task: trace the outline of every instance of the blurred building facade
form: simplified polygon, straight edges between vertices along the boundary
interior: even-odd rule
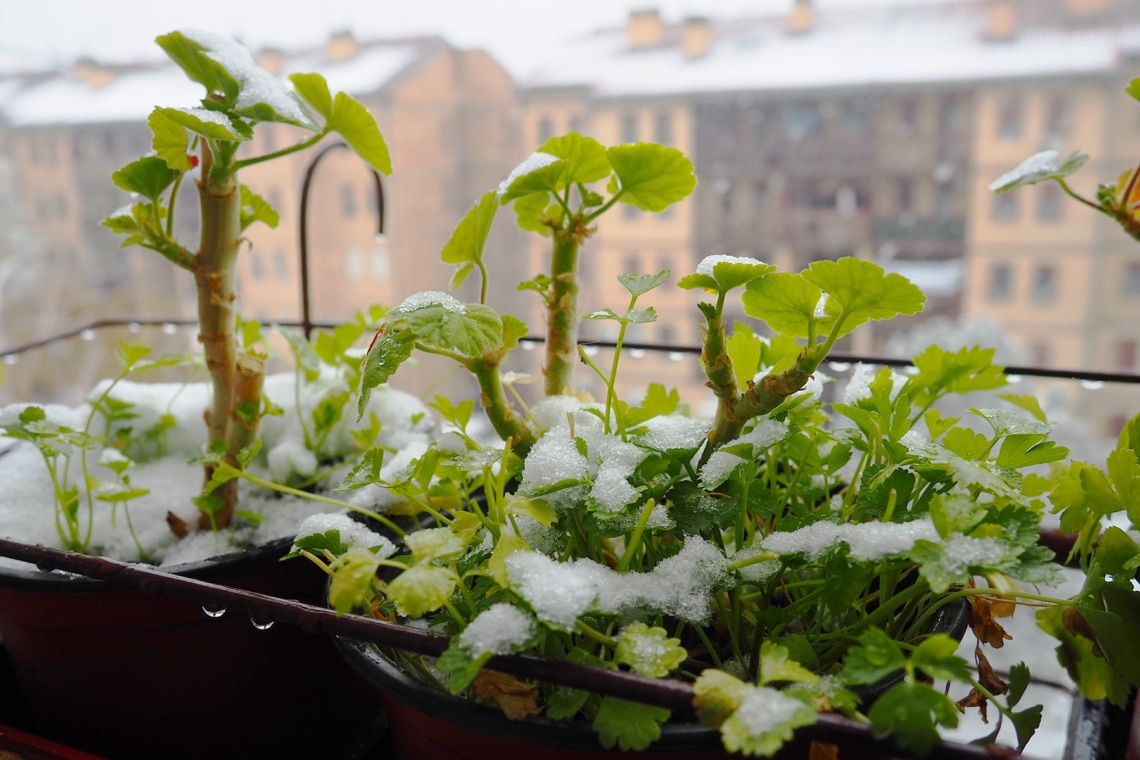
[[[453,226],[482,188],[498,182],[517,161],[519,139],[513,79],[486,51],[457,49],[435,37],[362,42],[345,33],[334,35],[321,50],[257,52],[258,63],[281,76],[297,71],[320,71],[334,89],[349,92],[373,112],[388,143],[396,171],[381,180],[384,231],[380,232],[377,183],[372,173],[348,150],[330,149],[313,168],[308,211],[311,319],[337,323],[374,304],[392,305],[408,293],[446,283],[449,274],[437,256]],[[12,346],[101,318],[191,318],[195,316],[193,279],[149,250],[119,247],[119,239],[98,223],[130,199],[110,183],[111,172],[151,150],[146,118],[155,105],[194,105],[203,92],[171,64],[108,67],[80,60],[69,71],[16,73],[0,79],[0,154],[4,161],[0,178],[13,202],[5,211],[23,224],[26,240],[4,235],[0,289],[1,344]],[[306,171],[333,139],[312,150],[247,168],[240,178],[281,213],[275,230],[258,223],[247,231],[249,246],[238,260],[240,312],[265,323],[300,319],[300,275],[298,262],[300,197]],[[21,360],[42,365],[9,372],[6,396],[23,399],[54,396],[60,361],[86,366],[77,376],[105,377],[117,369],[105,343],[90,346],[71,342],[25,355]],[[245,153],[260,156],[302,139],[301,131],[282,124],[261,124]],[[196,203],[184,187],[176,227],[188,248],[195,249]],[[182,332],[175,336],[144,336],[158,348],[192,349],[194,336]],[[115,336],[130,339],[128,329]]]

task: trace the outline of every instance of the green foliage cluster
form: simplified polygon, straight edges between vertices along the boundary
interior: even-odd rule
[[[449,356],[478,379],[484,410],[503,441],[487,445],[469,432],[474,403],[436,398],[434,405],[451,431],[402,472],[380,479],[381,452],[354,473],[348,486],[382,485],[430,521],[395,556],[354,559],[346,571],[342,558],[363,550],[325,535],[303,552],[332,575],[338,611],[421,618],[454,638],[432,669],[408,655],[404,664],[445,689],[499,704],[508,715],[590,720],[604,745],[643,750],[657,738],[669,712],[601,694],[489,676],[484,668],[496,654],[533,652],[641,675],[692,681],[701,721],[720,728],[727,749],[768,757],[822,709],[854,715],[907,748],[925,752],[966,707],[994,708],[1025,745],[1040,719],[1040,708],[1018,706],[1030,674],[1020,665],[1002,681],[978,647],[975,671],[955,654],[956,642],[930,628],[947,608],[968,603],[978,639],[999,647],[1006,636],[996,619],[1021,602],[1040,605],[1042,627],[1060,637],[1062,657],[1086,692],[1122,700],[1136,675],[1124,646],[1137,606],[1128,580],[1140,564],[1140,547],[1121,529],[1100,533],[1101,519],[1112,512],[1139,510],[1134,437],[1110,459],[1108,476],[1088,465],[1069,464],[1035,398],[1003,393],[1001,407],[972,408],[964,418],[944,415],[946,399],[1002,389],[1007,382],[990,349],[929,347],[914,358],[914,372],[871,371],[864,390],[830,403],[808,386],[837,341],[866,323],[921,311],[925,296],[907,279],[855,258],[815,262],[801,272],[784,272],[756,259],[710,256],[676,285],[708,296],[700,304],[703,370],[718,404],[714,420],[690,419],[676,390],[652,383],[639,403],[620,397],[616,378],[627,331],[657,319],[649,301],[672,273],[620,275],[629,303],[577,316],[577,260],[599,216],[618,202],[657,212],[683,199],[695,186],[691,163],[674,149],[645,144],[607,147],[575,133],[550,139],[500,186],[484,195],[460,222],[442,256],[456,268],[453,286],[477,271],[483,281],[481,301],[467,304],[440,292],[417,293],[389,312],[365,358],[361,402],[417,351]],[[529,410],[507,393],[513,375],[501,370],[527,330],[521,320],[487,306],[484,251],[497,210],[512,204],[518,227],[550,238],[550,271],[518,286],[537,293],[547,308],[546,400]],[[1055,579],[1057,563],[1037,541],[1042,515],[1052,507],[1083,537],[1076,552],[1095,578],[1076,600],[1052,599],[1026,590]],[[577,347],[566,316],[616,322],[617,346],[611,366],[603,367]],[[575,355],[607,389],[604,402],[576,402],[569,373],[550,383],[569,334]],[[861,688],[896,678],[877,702],[861,704]],[[957,704],[929,680],[956,682],[970,694]],[[731,297],[751,321],[725,324]],[[513,621],[488,644],[483,629],[503,618]]]

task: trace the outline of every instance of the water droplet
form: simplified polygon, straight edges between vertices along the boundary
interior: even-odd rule
[[[908,375],[915,375],[919,374],[921,370],[918,367],[911,365],[904,367],[903,372]]]
[[[162,332],[167,335],[172,335],[176,333],[178,328],[177,324],[171,323],[164,323],[161,328]]]
[[[583,349],[588,357],[593,357],[597,356],[600,352],[598,348],[594,346],[588,346]]]
[[[80,332],[80,337],[81,339],[88,342],[93,341],[96,337],[96,331],[93,329],[86,329]]]
[[[215,604],[207,604],[202,606],[203,611],[209,618],[221,618],[226,612],[226,607]]]
[[[835,372],[845,372],[849,370],[852,365],[848,362],[831,361],[829,364],[830,369]]]
[[[1020,383],[1023,378],[1019,375],[1015,375],[1011,374],[1006,377],[1008,383],[1013,384]]]
[[[635,348],[629,350],[629,356],[633,359],[640,359],[646,357],[646,350],[644,349]]]
[[[128,324],[127,328],[130,333],[135,334],[139,333],[141,330],[141,324],[137,322],[132,322]]]
[[[1082,380],[1080,383],[1082,388],[1090,390],[1097,390],[1103,388],[1105,384],[1104,381],[1094,380]]]
[[[274,620],[251,615],[250,618],[250,623],[255,629],[264,631],[273,627],[275,621]]]
[[[681,362],[684,358],[684,353],[677,351],[672,351],[668,353],[668,357],[671,361],[676,362]]]
[[[3,361],[5,365],[13,365],[19,362],[20,358],[18,354],[7,354],[3,356]]]
[[[523,350],[528,351],[535,351],[535,343],[532,341],[520,341],[519,345]]]

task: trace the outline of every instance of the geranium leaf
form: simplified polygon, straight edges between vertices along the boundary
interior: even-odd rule
[[[612,171],[604,146],[595,139],[582,136],[574,131],[566,135],[549,138],[540,149],[541,152],[563,159],[560,182],[562,187],[575,183],[587,184],[607,178]]]
[[[441,259],[444,263],[462,265],[461,270],[466,273],[471,271],[471,267],[482,260],[484,248],[498,207],[497,191],[492,190],[485,193],[468,211],[456,227],[441,253]],[[465,276],[452,278],[452,288],[461,284]]]
[[[369,401],[371,390],[384,383],[394,374],[400,365],[410,357],[417,337],[415,332],[403,319],[383,324],[373,341],[364,360],[360,393],[358,401],[358,420],[362,418]]]
[[[388,597],[395,602],[400,614],[412,617],[418,617],[441,608],[453,592],[457,578],[449,568],[428,564],[417,564],[408,568],[389,583],[388,590]]]
[[[390,174],[392,170],[391,158],[388,147],[372,114],[360,103],[345,93],[340,92],[335,95],[332,113],[328,120],[327,129],[339,133],[356,153],[376,171],[385,175]]]
[[[737,321],[734,326],[732,334],[726,339],[726,351],[731,361],[736,381],[740,387],[746,388],[748,382],[753,380],[759,368],[763,346],[750,326]]]
[[[807,337],[809,324],[813,318],[822,293],[820,287],[807,280],[802,274],[788,273],[775,273],[749,282],[742,298],[746,315],[765,321],[773,331],[793,337]]]
[[[297,94],[327,121],[333,116],[333,100],[327,83],[324,77],[317,73],[295,73],[290,75],[289,79],[293,84]]]
[[[989,189],[994,192],[1005,192],[1050,179],[1063,179],[1080,169],[1090,157],[1080,151],[1075,151],[1062,162],[1058,162],[1059,153],[1055,150],[1046,150],[1033,155],[1026,159],[1014,169],[1000,176],[990,184]]]
[[[666,281],[671,274],[669,270],[663,270],[654,275],[649,275],[637,273],[627,273],[619,275],[617,279],[632,296],[639,296],[651,291]]]
[[[912,315],[922,310],[926,297],[919,288],[900,274],[887,273],[878,264],[853,257],[844,257],[835,261],[825,260],[815,261],[803,273],[803,277],[829,295],[826,307],[827,315],[843,319],[840,335],[847,334],[866,321],[888,319],[901,314]]]
[[[279,213],[263,198],[255,193],[246,184],[241,184],[240,188],[241,198],[241,211],[240,224],[242,231],[253,223],[259,221],[271,228],[276,228],[279,222]]]
[[[165,160],[157,156],[146,156],[132,162],[111,174],[111,178],[115,185],[126,192],[136,193],[156,203],[163,193],[181,173],[169,167]]]
[[[637,143],[630,145],[621,145],[608,148],[606,153],[620,187],[620,201],[646,211],[659,212],[690,195],[697,184],[691,161],[678,149],[650,143]]]

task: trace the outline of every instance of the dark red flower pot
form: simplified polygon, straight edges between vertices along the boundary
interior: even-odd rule
[[[62,575],[0,569],[0,631],[37,735],[116,760],[146,759],[297,757],[313,753],[336,758],[376,714],[367,685],[351,672],[328,639],[282,624],[261,630],[237,612],[211,619],[195,602],[115,588],[100,581]],[[179,574],[289,599],[318,603],[323,599],[324,577],[303,561],[279,562],[292,542],[287,539],[241,553],[171,568]]]

